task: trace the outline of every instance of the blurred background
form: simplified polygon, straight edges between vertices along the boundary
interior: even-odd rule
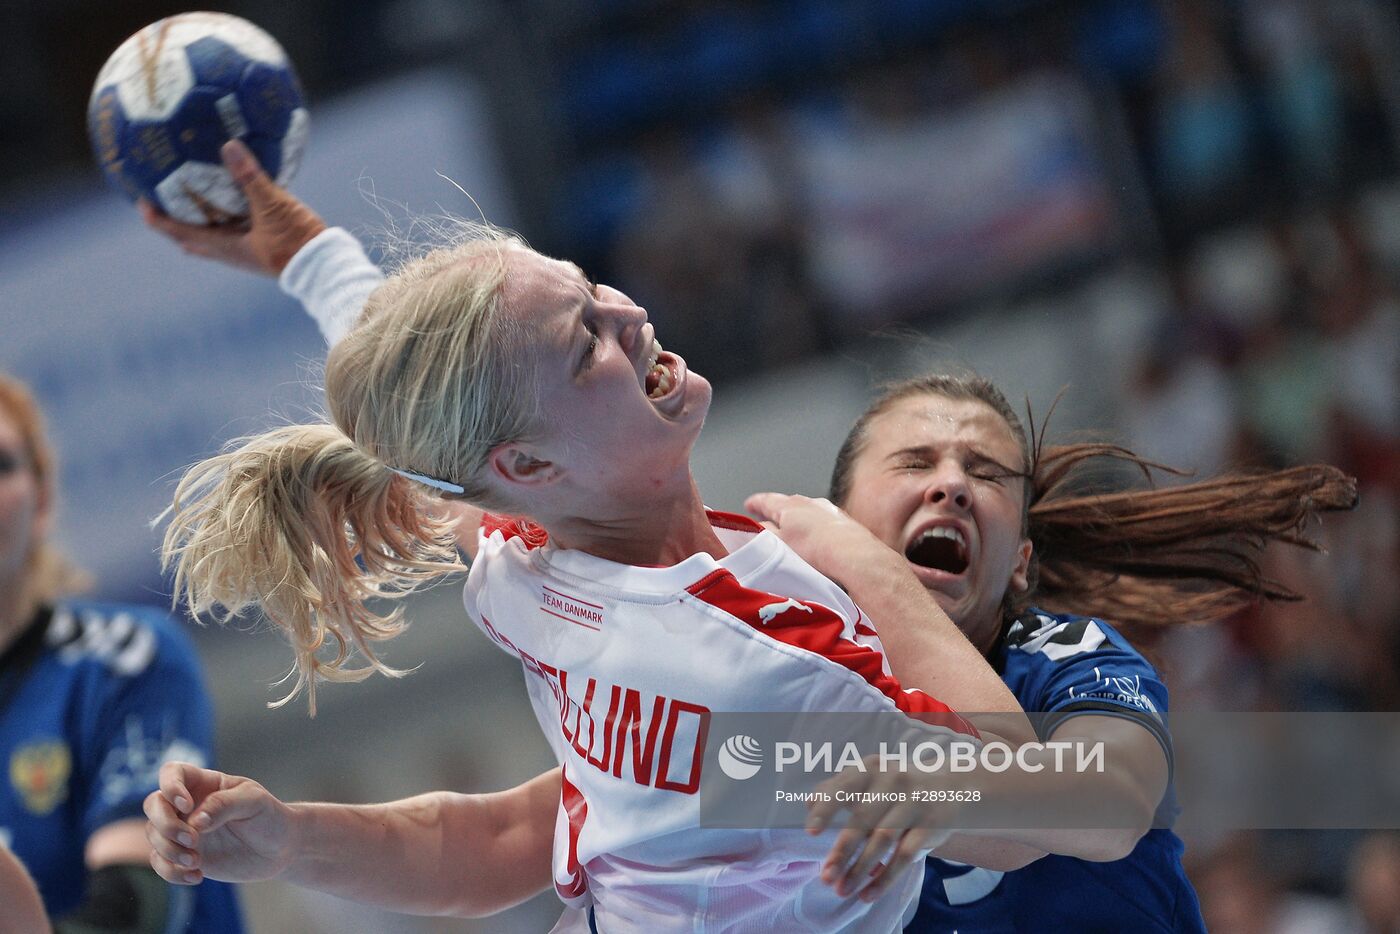
[[[974,366],[1042,417],[1063,387],[1049,437],[1095,432],[1165,462],[1210,473],[1230,466],[1332,461],[1360,477],[1362,506],[1319,530],[1329,554],[1271,553],[1273,573],[1309,595],[1306,603],[1256,607],[1223,627],[1180,627],[1162,650],[1175,710],[1397,710],[1400,694],[1400,13],[1381,0],[593,0],[300,0],[245,0],[220,5],[270,30],[294,58],[311,103],[311,146],[292,190],[370,242],[422,212],[477,213],[523,232],[538,249],[573,258],[647,307],[662,339],[715,381],[718,397],[696,459],[707,502],[731,510],[760,488],[822,495],[838,442],[879,381],[947,365]],[[0,160],[0,364],[37,390],[64,458],[61,539],[111,598],[166,601],[151,521],[168,501],[178,470],[234,436],[315,411],[320,336],[273,284],[194,261],[143,228],[131,206],[103,185],[86,146],[84,113],[92,79],[108,53],[138,27],[183,8],[170,2],[7,1],[0,8]],[[516,784],[553,764],[527,706],[518,666],[488,645],[463,615],[457,586],[443,586],[411,610],[417,626],[386,657],[413,675],[325,689],[315,721],[298,705],[266,710],[291,655],[261,627],[195,631],[220,710],[221,764],[290,797],[372,802],[432,789],[485,790]],[[1221,834],[1188,841],[1188,863],[1213,932],[1400,931],[1400,844],[1392,834]],[[257,931],[544,931],[560,910],[551,894],[485,922],[431,922],[382,916],[272,883],[247,888],[244,902]]]

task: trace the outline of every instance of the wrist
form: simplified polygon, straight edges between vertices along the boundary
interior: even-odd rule
[[[309,214],[293,227],[293,233],[282,241],[273,244],[266,257],[265,270],[275,278],[279,279],[293,258],[318,236],[328,228],[325,222],[316,214]]]
[[[317,809],[314,805],[293,803],[284,805],[285,823],[285,832],[276,861],[277,868],[272,877],[295,884],[305,883],[309,878],[309,867],[315,860],[314,848],[316,838]]]
[[[908,570],[902,557],[868,533],[862,529],[840,536],[838,541],[828,543],[828,547],[820,554],[821,563],[813,566],[852,593],[864,587],[885,589],[906,577],[917,585],[917,580]]]

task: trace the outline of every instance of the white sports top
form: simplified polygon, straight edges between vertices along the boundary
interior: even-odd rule
[[[921,692],[901,688],[891,675],[876,634],[840,588],[808,566],[776,536],[743,517],[710,512],[710,522],[730,553],[720,560],[701,553],[664,569],[630,566],[550,545],[542,530],[515,520],[487,515],[464,594],[465,608],[490,639],[522,662],[536,716],[565,772],[554,847],[554,882],[561,899],[573,907],[593,906],[599,932],[898,931],[920,890],[921,873],[913,872],[876,904],[840,897],[818,877],[836,832],[813,837],[801,831],[700,828],[698,786],[705,766],[702,719],[707,712],[895,711],[943,713],[949,708]]]
[[[800,830],[700,829],[698,787],[704,763],[698,727],[705,712],[894,711],[947,713],[948,707],[921,692],[902,689],[891,675],[877,635],[840,588],[808,566],[777,537],[743,517],[710,513],[711,523],[730,554],[718,560],[702,553],[666,569],[628,566],[550,545],[541,529],[488,515],[463,596],[468,613],[490,638],[522,663],[534,711],[565,773],[554,845],[554,881],[559,895],[571,908],[556,930],[589,929],[583,909],[592,908],[601,934],[679,931],[732,932],[882,932],[899,930],[917,899],[923,874],[912,872],[876,904],[838,897],[818,876],[836,832],[813,837]],[[348,232],[330,227],[302,248],[280,276],[281,287],[303,304],[332,344],[347,332],[383,276]]]

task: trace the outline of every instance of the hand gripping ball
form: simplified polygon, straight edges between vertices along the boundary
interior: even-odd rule
[[[270,35],[248,21],[225,13],[195,12],[172,16],[143,28],[120,45],[99,72],[89,104],[88,129],[95,155],[107,178],[134,200],[144,197],[173,218],[187,223],[216,224],[246,216],[248,204],[220,161],[220,147],[231,138],[242,139],[277,183],[285,184],[296,170],[306,141],[309,120],[299,83],[286,53]]]

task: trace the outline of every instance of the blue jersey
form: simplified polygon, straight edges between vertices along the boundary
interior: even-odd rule
[[[58,917],[78,906],[85,889],[84,847],[91,834],[114,821],[142,816],[142,799],[157,787],[159,766],[173,758],[206,765],[211,761],[212,712],[191,644],[164,614],[149,608],[67,602],[42,611],[0,662],[0,750],[4,771],[0,776],[0,842],[10,847],[34,876],[49,914]],[[191,888],[171,886],[171,922],[166,931],[238,934],[242,926],[232,887],[215,881]]]
[[[1015,872],[1003,873],[929,858],[919,909],[906,931],[993,934],[1021,932],[1205,932],[1199,904],[1182,866],[1183,843],[1170,829],[1161,828],[1163,814],[1174,816],[1176,799],[1170,785],[1155,829],[1149,830],[1127,857],[1109,863],[1056,855],[1046,856]],[[1013,623],[990,660],[1026,712],[1046,714],[1037,727],[1045,740],[1068,718],[1083,714],[1122,716],[1141,724],[1159,739],[1171,764],[1171,743],[1163,718],[1167,711],[1167,690],[1155,670],[1114,628],[1098,620],[1032,611]]]

